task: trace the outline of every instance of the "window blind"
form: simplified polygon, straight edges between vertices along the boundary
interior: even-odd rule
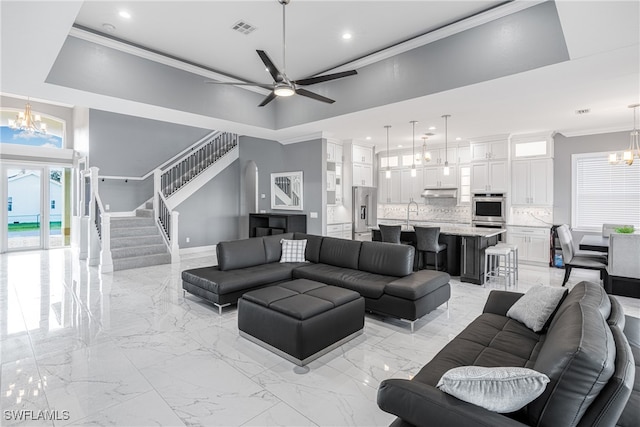
[[[631,224],[640,229],[640,162],[636,161],[633,165],[609,164],[606,153],[591,153],[587,155],[580,155],[575,162],[574,187],[576,192],[574,202],[575,221],[574,228],[601,228],[603,223]]]

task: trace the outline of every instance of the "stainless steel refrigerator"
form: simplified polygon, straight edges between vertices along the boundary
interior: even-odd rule
[[[377,189],[374,187],[353,186],[353,204],[352,208],[353,216],[353,240],[371,240],[371,229],[377,226]]]

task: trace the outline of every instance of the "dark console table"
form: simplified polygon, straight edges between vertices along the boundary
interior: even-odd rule
[[[307,218],[305,214],[287,214],[265,213],[259,214],[250,214],[249,221],[249,237],[256,237],[293,232],[301,232],[306,233],[307,229]]]

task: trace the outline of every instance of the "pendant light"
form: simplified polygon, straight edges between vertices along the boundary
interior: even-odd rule
[[[447,148],[448,138],[448,118],[452,116],[449,115],[444,115],[441,117],[445,119],[445,161],[443,171],[443,175],[448,176],[450,173],[450,169],[448,165]]]
[[[390,158],[389,153],[389,131],[390,125],[385,125],[386,130],[386,134],[387,154],[387,165],[385,175],[386,179],[390,179],[391,177],[391,173],[389,161]]]
[[[415,124],[418,122],[414,120],[409,122],[412,124],[412,160],[411,177],[416,177],[417,175],[415,160]]]
[[[426,141],[428,138],[428,134],[427,136],[426,134],[422,136],[423,141],[422,152],[422,156],[425,163],[425,164],[430,162],[431,160],[431,154],[427,149]]]
[[[618,153],[611,153],[609,156],[609,163],[612,164],[624,163],[628,165],[632,165],[635,159],[640,160],[640,130],[638,130],[637,121],[637,110],[640,104],[632,104],[627,107],[634,109],[634,125],[633,129],[630,133],[629,148],[624,151],[621,160],[618,156]]]

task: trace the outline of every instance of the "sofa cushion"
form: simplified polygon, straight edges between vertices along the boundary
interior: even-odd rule
[[[354,291],[367,298],[380,298],[384,292],[386,285],[396,279],[395,277],[385,276],[324,264],[311,264],[295,268],[293,274],[293,278],[304,278],[321,282],[330,285],[346,288]]]
[[[307,240],[307,244],[305,254],[305,258],[309,261],[315,263],[320,263],[320,251],[321,247],[324,237],[320,236],[303,233],[299,232],[295,232],[293,238],[297,240]]]
[[[449,343],[415,376],[414,380],[422,382],[435,387],[439,380],[445,372],[453,368],[472,365],[490,367],[511,366],[532,368],[541,346],[543,345],[544,335],[536,334],[521,323],[503,316],[488,313],[484,313],[477,318]]]
[[[402,245],[390,243],[374,242],[362,242],[360,252],[358,264],[358,269],[372,273],[390,276],[404,277],[411,274],[413,271],[415,249],[409,245]]]
[[[320,250],[320,263],[357,270],[361,244],[363,242],[328,237],[324,237],[322,243]]]
[[[424,296],[449,283],[450,279],[450,275],[446,273],[433,270],[420,270],[411,275],[396,279],[388,284],[384,289],[384,293],[406,299],[414,301]]]
[[[491,411],[502,413],[511,413],[519,410],[539,396],[545,389],[550,380],[546,375],[527,368],[517,367],[496,367],[464,366],[449,370],[442,376],[437,385],[440,390],[456,397],[461,400],[477,405]]]
[[[283,234],[267,236],[262,237],[263,241],[266,259],[266,263],[279,262],[281,258],[282,248],[281,239],[293,239],[293,233],[283,233]]]
[[[224,271],[238,269],[260,265],[266,263],[265,249],[263,239],[259,237],[233,241],[219,242],[216,246],[216,250],[219,270]]]
[[[292,271],[295,267],[305,264],[297,263],[270,263],[256,266],[225,271],[221,271],[215,267],[206,267],[182,271],[182,278],[186,281],[202,288],[208,291],[221,295],[255,287],[261,285],[283,281],[291,279]]]
[[[587,409],[610,379],[615,369],[615,342],[607,321],[610,309],[610,301],[603,288],[597,283],[581,282],[574,287],[561,305],[550,326],[543,346],[535,362],[534,369],[547,375],[551,381],[545,392],[528,406],[527,414],[529,423],[533,425],[576,425]]]

